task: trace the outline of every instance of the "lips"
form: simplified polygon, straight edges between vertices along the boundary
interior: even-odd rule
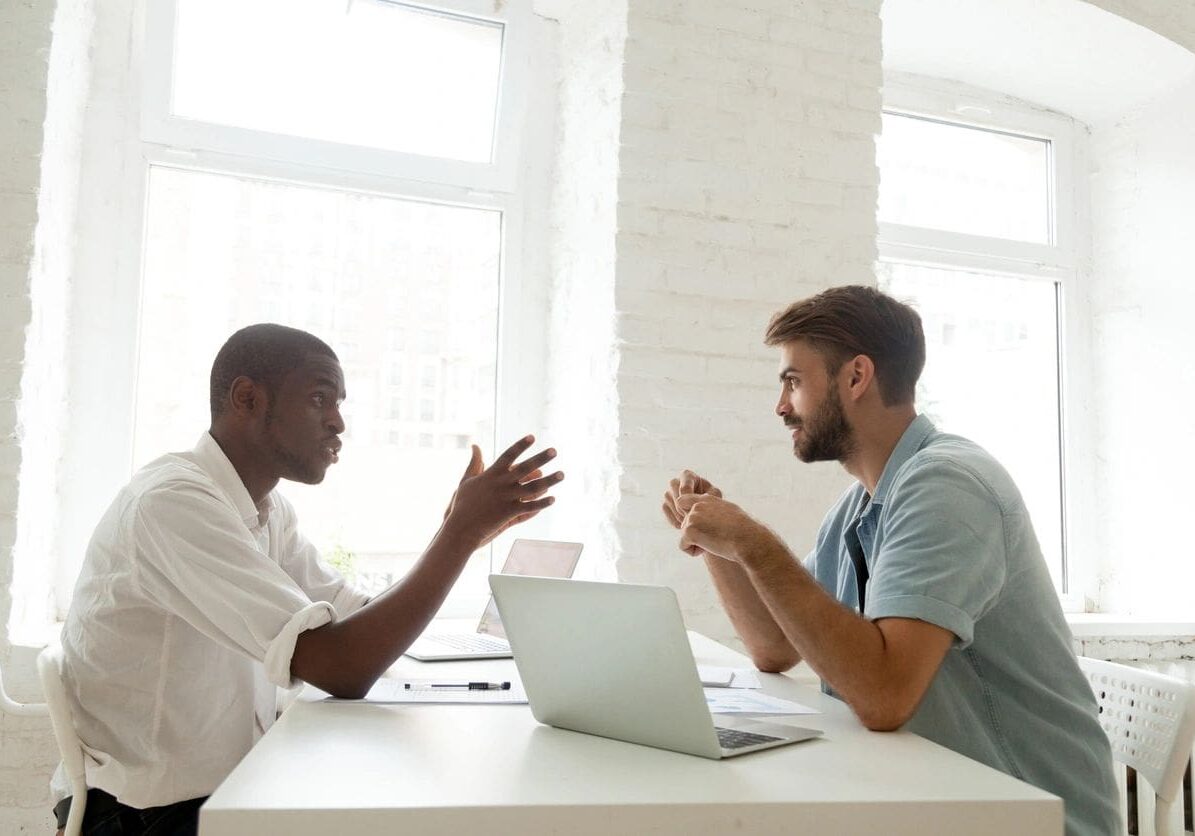
[[[331,463],[338,463],[338,454],[342,447],[342,442],[338,439],[334,439],[323,448],[325,454]]]

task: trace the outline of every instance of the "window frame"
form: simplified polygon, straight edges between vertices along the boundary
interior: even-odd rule
[[[163,49],[161,26],[173,20],[174,2],[146,2],[129,22],[131,39],[120,56],[111,42],[102,44],[104,62],[127,64],[127,84],[105,83],[88,95],[101,117],[94,129],[106,144],[93,160],[85,160],[79,181],[108,211],[79,224],[79,275],[70,300],[69,413],[60,472],[71,474],[53,507],[29,522],[54,526],[57,549],[45,588],[30,591],[29,628],[59,619],[66,612],[86,546],[99,514],[132,473],[137,356],[142,349],[139,331],[149,172],[153,165],[195,170],[408,200],[493,210],[501,213],[495,420],[495,446],[543,423],[544,332],[544,275],[527,276],[524,269],[525,189],[537,186],[520,159],[529,76],[532,15],[531,0],[510,0],[499,15],[483,0],[448,0],[435,6],[451,13],[505,20],[494,158],[489,165],[441,160],[389,151],[367,154],[355,147],[302,139],[265,148],[274,135],[160,117],[165,69],[169,64],[169,49]],[[455,589],[441,611],[443,617],[475,616],[485,604],[488,589]],[[221,129],[229,132],[225,139],[213,138]],[[428,3],[405,4],[431,9]]]
[[[146,4],[144,52],[145,70],[142,87],[141,134],[143,141],[162,147],[205,151],[346,171],[370,173],[387,178],[453,185],[473,190],[511,193],[517,189],[522,117],[526,104],[530,2],[507,2],[499,12],[488,0],[444,0],[434,3],[399,0],[349,0],[353,2],[389,3],[449,17],[475,19],[502,25],[502,43],[492,149],[490,162],[468,162],[307,138],[181,118],[169,112],[173,85],[173,56],[177,0]]]
[[[1082,310],[1082,282],[1088,269],[1084,255],[1089,246],[1081,232],[1084,195],[1077,173],[1085,149],[1083,128],[1072,118],[1005,97],[952,82],[893,74],[886,79],[882,112],[1050,141],[1050,244],[1031,243],[878,221],[878,261],[983,273],[1052,283],[1057,288],[1059,425],[1062,555],[1060,600],[1066,612],[1084,611],[1089,568],[1078,554],[1088,546],[1079,530],[1091,504],[1089,494],[1093,476],[1079,447],[1087,397],[1078,381],[1085,378],[1081,361],[1091,336]]]

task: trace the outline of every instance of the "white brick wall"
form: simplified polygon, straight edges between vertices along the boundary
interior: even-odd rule
[[[37,214],[37,188],[46,104],[46,83],[53,7],[51,3],[17,2],[0,6],[0,136],[4,137],[0,160],[0,300],[4,301],[0,313],[0,555],[9,556],[15,540],[16,484],[20,459],[17,443],[16,410],[24,351],[25,331],[31,316],[29,282]],[[10,606],[8,582],[0,592],[0,618],[7,622]],[[0,570],[0,577],[7,581],[11,576],[11,559],[6,559]]]
[[[21,459],[17,438],[17,408],[26,332],[31,316],[29,276],[33,257],[46,103],[48,61],[54,5],[48,2],[9,2],[0,6],[0,195],[0,582],[0,619],[7,625],[11,608],[12,550],[16,537],[17,478]],[[46,783],[54,746],[44,719],[0,716],[0,828],[4,833],[45,832],[49,819],[46,812]],[[20,654],[11,653],[6,630],[0,648],[0,662],[14,691],[25,700],[37,700],[37,693],[21,687],[21,676],[12,664]]]
[[[9,690],[21,701],[41,701],[33,672],[34,649],[12,646],[11,625],[25,614],[9,606],[48,603],[48,586],[36,581],[50,560],[24,561],[17,572],[11,557],[20,538],[28,539],[28,530],[16,531],[18,468],[22,467],[20,503],[53,498],[56,455],[61,436],[57,409],[33,410],[37,404],[59,405],[63,395],[63,319],[71,263],[83,97],[88,73],[86,43],[90,26],[90,0],[8,3],[0,11],[0,107],[5,145],[0,158],[0,413],[0,576],[4,580],[0,611],[7,628],[0,658]],[[39,718],[2,717],[0,723],[0,831],[6,833],[45,833],[51,825],[47,781],[58,755],[46,720]]]
[[[593,0],[571,5],[559,23],[560,84],[558,88],[557,147],[553,163],[549,247],[552,280],[545,440],[560,450],[559,465],[569,476],[554,492],[559,500],[551,512],[551,524],[563,539],[579,539],[587,545],[579,575],[612,578],[616,536],[610,521],[617,496],[617,462],[614,444],[618,418],[615,405],[617,360],[614,350],[614,220],[619,110],[622,88],[622,56],[626,17],[626,0]]]
[[[873,281],[876,185],[873,136],[879,127],[880,46],[879,3],[742,1],[731,5],[630,1],[628,13],[619,181],[616,293],[620,355],[618,390],[620,425],[618,455],[623,470],[616,522],[620,545],[618,573],[625,580],[666,583],[678,589],[689,625],[725,640],[734,639],[700,564],[680,554],[658,507],[668,480],[686,466],[707,475],[731,497],[778,529],[798,552],[806,551],[822,515],[847,481],[837,467],[799,465],[774,415],[776,358],[761,342],[768,316],[785,304],[832,284]]]

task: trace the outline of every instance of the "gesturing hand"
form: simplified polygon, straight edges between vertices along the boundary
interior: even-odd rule
[[[485,468],[479,447],[473,445],[471,459],[446,513],[445,525],[453,528],[479,548],[512,526],[530,519],[554,502],[554,498],[544,494],[565,477],[560,471],[541,477],[543,465],[555,458],[556,450],[549,448],[521,462],[515,462],[534,443],[534,437],[529,435],[512,445],[496,459],[489,468]]]
[[[706,479],[687,469],[682,472],[679,478],[672,479],[665,494],[662,509],[666,518],[674,528],[681,529],[685,518],[685,512],[678,507],[678,501],[681,496],[689,494],[707,495],[718,498],[722,498],[722,492]],[[702,550],[699,546],[692,545],[681,549],[694,556],[699,556]]]

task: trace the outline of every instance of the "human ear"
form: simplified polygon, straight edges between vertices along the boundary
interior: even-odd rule
[[[861,354],[854,357],[849,364],[849,387],[853,396],[857,398],[862,396],[867,390],[874,379],[875,373],[874,363],[870,357]]]
[[[260,405],[260,400],[258,387],[251,379],[245,376],[240,376],[234,380],[229,390],[229,401],[234,412],[242,414],[252,414]]]

